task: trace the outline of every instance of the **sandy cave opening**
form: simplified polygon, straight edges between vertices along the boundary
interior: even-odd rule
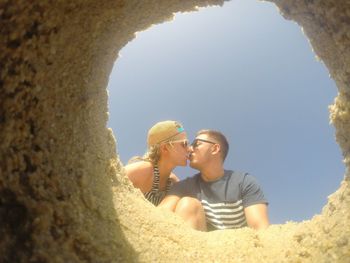
[[[258,116],[274,116],[281,125],[286,125],[289,129],[297,125],[303,126],[293,132],[301,137],[300,141],[296,141],[291,135],[286,129],[280,129],[279,134],[286,132],[283,139],[273,133],[280,145],[269,143],[274,137],[266,133],[263,137],[257,133],[251,133],[248,135],[259,138],[255,143],[262,149],[267,149],[270,145],[275,159],[264,156],[271,163],[267,164],[258,164],[256,169],[252,169],[253,174],[257,174],[259,180],[267,190],[267,195],[271,197],[270,206],[270,213],[272,213],[272,223],[280,224],[290,220],[295,221],[300,221],[309,219],[314,215],[320,213],[322,208],[327,202],[326,197],[337,189],[343,177],[344,167],[340,160],[341,156],[338,145],[335,143],[333,127],[329,126],[328,121],[329,115],[327,107],[336,95],[336,87],[333,81],[330,80],[327,69],[317,61],[306,36],[302,34],[301,29],[298,25],[286,20],[279,14],[277,9],[273,3],[264,3],[253,1],[245,5],[236,1],[232,1],[221,7],[208,7],[193,13],[187,14],[187,16],[194,16],[209,11],[208,17],[215,21],[215,13],[211,15],[209,9],[225,9],[233,12],[227,5],[233,5],[237,3],[241,5],[241,9],[237,10],[239,6],[235,6],[236,13],[231,14],[234,16],[246,11],[243,16],[249,13],[254,16],[253,12],[266,12],[258,18],[265,19],[274,12],[274,16],[281,20],[276,22],[284,25],[275,26],[276,20],[266,22],[260,20],[260,24],[266,23],[265,31],[259,33],[268,35],[265,37],[273,37],[271,41],[279,42],[274,48],[279,48],[284,45],[284,49],[291,53],[296,52],[294,56],[298,58],[296,60],[291,57],[279,62],[282,66],[289,59],[292,65],[288,65],[289,69],[286,71],[281,71],[283,75],[290,74],[285,78],[291,81],[291,76],[297,75],[301,80],[292,84],[302,86],[302,88],[309,91],[303,92],[296,88],[297,92],[285,92],[286,97],[282,99],[282,104],[292,104],[293,109],[283,110],[292,120],[290,123],[285,123],[282,119],[282,113],[278,114],[273,114],[276,108],[281,109],[281,104],[276,104],[276,106],[272,106],[267,110],[259,105],[259,109],[267,112]],[[166,55],[159,50],[162,45],[164,50],[171,44],[171,41],[161,41],[162,36],[166,39],[169,35],[164,36],[167,30],[182,41],[186,38],[190,38],[190,34],[195,35],[196,30],[186,29],[190,32],[181,36],[178,32],[184,32],[183,24],[197,23],[193,20],[186,18],[180,22],[178,29],[168,23],[155,26],[139,34],[134,40],[121,50],[122,57],[118,58],[110,77],[109,90],[110,96],[109,107],[110,111],[109,124],[116,133],[118,144],[118,153],[124,164],[125,164],[130,157],[143,154],[145,147],[145,135],[148,127],[157,120],[169,118],[176,118],[182,121],[186,113],[179,110],[179,107],[171,108],[171,105],[166,111],[158,112],[149,110],[151,104],[155,104],[159,103],[163,110],[167,105],[162,101],[168,102],[170,91],[177,89],[181,95],[171,94],[172,98],[176,101],[180,101],[185,105],[191,105],[191,99],[187,99],[186,92],[191,94],[190,98],[197,96],[197,100],[202,101],[209,104],[211,102],[202,96],[198,96],[199,89],[192,89],[195,91],[188,91],[195,85],[193,81],[181,71],[180,75],[175,73],[176,67],[180,72],[180,62],[174,62],[174,58],[170,57],[162,58]],[[233,148],[247,148],[242,151],[233,150],[232,158],[237,158],[236,155],[242,153],[246,158],[255,160],[258,155],[263,155],[263,152],[256,153],[252,154],[254,146],[243,144],[236,145],[234,137],[244,137],[245,131],[240,129],[239,131],[226,128],[232,138],[233,144]],[[218,116],[218,112],[214,112],[213,116],[209,116],[207,121],[198,122],[191,120],[186,120],[185,123],[191,133],[194,134],[196,129],[201,129],[200,125],[223,126],[222,120],[231,118],[229,115],[219,121],[215,121],[214,116]],[[159,65],[152,71],[148,71],[149,65],[144,68],[135,65],[141,61],[149,61],[152,56],[160,60]],[[287,38],[293,36],[299,40],[289,45],[276,36],[283,31],[291,31],[290,35],[286,35]],[[314,103],[313,107],[306,107],[304,104],[312,98],[314,92],[326,93],[325,97]],[[272,64],[273,60],[277,60],[281,55],[278,50],[274,49],[278,55],[271,57],[271,50],[266,51],[265,57],[257,58]],[[259,93],[258,89],[251,89],[245,94],[240,94],[240,99],[255,100],[251,93]],[[269,175],[268,171],[276,172],[284,169],[289,170],[288,175],[281,174],[279,180]],[[183,178],[195,173],[194,170],[177,168],[177,170]],[[292,194],[297,189],[302,193],[298,200],[289,203],[288,210],[284,205],[293,199]],[[261,125],[257,119],[250,119],[242,123],[239,119],[239,116],[234,116],[236,122],[241,124],[237,126],[247,126],[251,125],[248,121],[254,121]],[[132,106],[133,110],[128,109],[133,102],[135,94],[139,94],[147,102],[139,101],[136,103],[136,107]],[[222,66],[219,61],[213,61],[213,57],[210,57],[215,65],[221,67],[220,70],[225,67],[236,67],[233,62],[229,65]],[[277,86],[283,83],[278,81],[273,83],[269,82],[256,84],[256,86],[273,85]],[[237,162],[243,162],[249,170],[253,164],[245,159],[239,159]],[[273,129],[278,129],[276,123],[270,123],[269,127],[263,126],[266,131]],[[201,42],[188,39],[187,43],[193,48]],[[301,76],[303,69],[297,70],[302,67],[304,62],[305,66],[304,71],[309,70],[309,77]],[[271,90],[267,87],[263,87],[273,96],[273,92],[281,97],[281,93],[276,90]],[[207,47],[207,49],[203,48],[202,53],[198,52],[199,56],[205,56],[205,52],[216,51]],[[158,74],[165,75],[166,81],[158,81],[151,80],[158,78]],[[230,41],[217,34],[218,42],[220,43]],[[313,134],[320,131],[319,127],[325,130],[317,139]],[[216,80],[224,77],[214,72],[212,78]],[[295,148],[285,142],[285,138],[290,136],[291,140],[290,144],[294,144]],[[231,22],[223,13],[221,23],[226,22]],[[158,47],[151,49],[142,49],[142,45],[154,46]],[[173,49],[169,49],[168,53],[178,55],[177,50]],[[303,154],[297,157],[297,148],[302,148]],[[282,189],[285,184],[290,185],[289,189],[282,191],[275,189]],[[285,83],[284,90],[293,88],[291,84]],[[181,51],[191,56],[183,44]],[[227,79],[222,81],[224,86],[229,88],[229,84],[225,82],[233,79]],[[184,81],[178,82],[174,79],[174,75],[179,78],[183,77]],[[289,151],[293,152],[295,159],[284,153]],[[282,162],[283,166],[277,166],[280,169],[274,170],[276,163]],[[205,85],[201,81],[201,92],[206,91]],[[297,169],[287,165],[288,161],[293,162]],[[326,81],[328,85],[324,84],[322,91],[319,91],[321,83]],[[290,158],[288,160],[278,158],[282,155],[286,155]],[[115,101],[116,108],[114,106],[113,97],[120,98],[121,101]],[[249,30],[249,25],[244,24],[242,30]],[[167,65],[166,60],[170,63],[177,63],[175,67]],[[133,78],[137,74],[142,81],[131,81],[139,78]],[[238,164],[231,162],[226,166],[231,167]],[[293,45],[304,46],[299,49],[294,49]],[[301,55],[307,56],[307,59],[302,59],[298,60]],[[113,124],[113,118],[118,119],[118,124]],[[323,111],[323,116],[317,115],[314,113]],[[266,46],[264,39],[258,44]],[[162,68],[170,68],[168,73],[162,70]],[[176,23],[179,18],[175,17],[175,21],[169,22],[172,24]],[[152,36],[145,40],[145,34],[149,34]],[[142,52],[152,55],[142,57]],[[152,75],[146,77],[142,70]],[[135,143],[130,146],[130,136]],[[308,117],[299,116],[299,121],[297,115],[302,113]],[[274,180],[278,180],[278,184],[270,184]],[[161,58],[156,57],[157,48]],[[196,68],[194,67],[188,71],[196,72]],[[127,115],[128,119],[132,119],[132,123],[125,118],[122,117]],[[318,188],[313,188],[317,179]],[[258,128],[258,125],[253,125],[255,132]],[[250,25],[252,32],[256,25]],[[227,34],[235,34],[237,33],[233,30]],[[207,83],[214,85],[210,80],[206,79]],[[266,100],[266,103],[277,103],[274,101],[270,101]],[[205,41],[200,35],[194,36]],[[227,93],[225,97],[229,97],[233,94]],[[203,18],[198,18],[201,23],[203,24]],[[242,37],[251,38],[251,35],[246,35]],[[259,48],[256,40],[255,49]],[[274,200],[279,204],[274,207]],[[248,54],[245,54],[245,58],[249,60]],[[266,60],[267,57],[271,58],[271,62]],[[121,74],[128,75],[123,79]],[[198,23],[198,31],[202,30]],[[310,135],[302,135],[310,131]],[[193,60],[199,60],[197,55]],[[129,59],[133,62],[123,62]],[[306,123],[311,120],[314,124]],[[162,44],[155,44],[156,40]],[[307,46],[307,53],[305,53],[305,46]],[[143,118],[136,119],[143,114]],[[228,30],[225,26],[222,31]],[[294,31],[298,31],[299,35],[295,34]],[[160,29],[155,29],[155,27],[163,27]],[[210,34],[216,34],[211,31],[209,29]],[[123,51],[127,48],[126,55]],[[300,213],[300,208],[305,211]],[[203,69],[203,67],[197,66],[197,68]],[[294,179],[282,179],[285,177]],[[172,28],[166,29],[167,25]],[[127,99],[133,97],[132,101]],[[301,180],[305,182],[300,185]],[[298,103],[291,102],[298,100]],[[177,41],[174,36],[173,41]],[[150,38],[155,38],[153,42]],[[227,45],[223,45],[229,50]],[[223,59],[221,63],[226,63]],[[202,77],[195,79],[198,81]],[[256,100],[256,105],[260,102]],[[312,201],[302,201],[308,199]],[[278,32],[270,33],[275,30]],[[300,36],[303,40],[299,41]],[[274,74],[279,75],[278,71]],[[299,174],[298,169],[302,170]],[[255,10],[246,10],[252,8]],[[324,161],[318,161],[323,158]],[[143,43],[137,44],[138,41]],[[114,76],[119,73],[118,77]],[[275,70],[279,70],[276,66]],[[319,80],[315,80],[318,76]],[[190,127],[194,123],[194,127]],[[284,216],[279,215],[285,213]],[[268,75],[268,78],[273,76]]]
[[[0,82],[3,88],[0,106],[1,143],[0,196],[2,206],[0,210],[0,229],[2,234],[0,260],[6,262],[68,262],[139,262],[172,261],[175,256],[178,261],[191,262],[219,261],[224,262],[269,262],[279,260],[289,262],[326,262],[330,261],[347,262],[349,257],[349,209],[350,205],[349,171],[350,135],[349,49],[350,43],[348,22],[350,6],[344,1],[270,0],[279,6],[284,16],[298,22],[304,29],[316,53],[327,66],[332,77],[336,82],[339,93],[330,109],[332,122],[336,130],[336,139],[341,149],[347,170],[339,189],[331,195],[321,214],[305,222],[273,225],[264,233],[256,233],[249,229],[203,233],[186,228],[181,221],[152,207],[132,188],[123,175],[119,157],[115,153],[115,142],[111,130],[106,128],[108,116],[106,87],[109,75],[119,50],[134,38],[134,32],[145,30],[150,26],[171,19],[174,12],[195,10],[196,6],[221,5],[226,1],[179,0],[167,1],[108,0],[102,1],[88,0],[64,1],[53,2],[35,1],[19,3],[15,1],[6,1],[0,4],[1,28],[3,35],[0,55],[2,72]]]

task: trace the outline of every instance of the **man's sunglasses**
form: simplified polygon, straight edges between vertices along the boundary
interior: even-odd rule
[[[216,142],[208,141],[210,140],[199,139],[195,139],[191,144],[192,148],[194,149],[198,147],[198,145],[199,147],[198,142],[204,142],[212,144],[217,144]]]

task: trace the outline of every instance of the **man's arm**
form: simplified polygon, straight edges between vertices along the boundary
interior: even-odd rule
[[[269,222],[267,209],[267,205],[265,204],[255,204],[247,207],[244,210],[248,226],[253,228],[257,230],[266,228],[269,226]]]
[[[169,177],[173,184],[178,182],[181,180],[173,173],[171,173]]]

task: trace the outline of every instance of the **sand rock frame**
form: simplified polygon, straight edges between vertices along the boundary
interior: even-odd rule
[[[350,254],[350,84],[350,1],[343,0],[272,0],[279,8],[284,17],[295,21],[301,26],[319,59],[323,61],[337,85],[339,93],[330,109],[330,119],[336,129],[336,140],[342,151],[346,168],[346,173],[339,189],[331,195],[321,215],[316,215],[309,221],[272,226],[265,231],[256,232],[250,229],[244,229],[203,233],[189,229],[180,219],[169,213],[159,211],[143,199],[139,191],[133,188],[123,173],[123,167],[115,153],[116,147],[114,136],[106,126],[108,115],[106,90],[108,79],[119,50],[135,37],[134,33],[146,29],[153,24],[163,22],[172,18],[174,12],[195,10],[198,6],[222,5],[224,1],[216,0],[132,0],[38,1],[0,0],[0,203],[0,262],[349,262]]]

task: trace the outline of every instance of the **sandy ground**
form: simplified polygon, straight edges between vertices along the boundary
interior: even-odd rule
[[[106,128],[108,116],[106,89],[109,75],[120,49],[135,37],[134,33],[146,29],[152,25],[171,19],[174,12],[195,10],[197,6],[213,4],[223,5],[223,1],[215,0],[135,0],[17,1],[0,0],[0,88],[0,154],[0,262],[349,262],[350,254],[350,189],[349,185],[350,145],[350,5],[347,0],[275,0],[283,16],[297,22],[302,28],[318,57],[327,67],[340,92],[330,108],[330,119],[336,130],[336,140],[342,151],[347,171],[339,189],[331,196],[321,215],[315,215],[310,221],[273,225],[266,230],[257,232],[247,228],[234,230],[205,233],[191,230],[175,215],[157,209],[144,200],[139,191],[133,188],[123,174],[123,168],[116,153],[117,145],[112,132]]]

